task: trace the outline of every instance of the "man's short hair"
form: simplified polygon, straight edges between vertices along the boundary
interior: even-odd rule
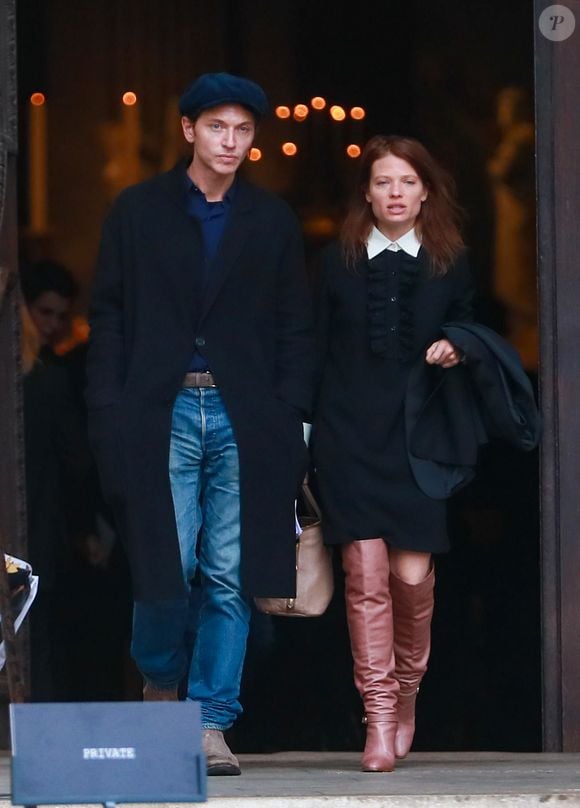
[[[268,102],[264,90],[257,84],[251,80],[223,72],[218,73],[206,73],[197,78],[184,92],[179,101],[179,110],[182,115],[194,120],[205,110],[225,104],[238,104],[249,110],[258,121],[268,113]]]
[[[21,266],[20,275],[21,288],[26,303],[32,303],[45,292],[53,292],[64,298],[71,300],[77,296],[78,287],[70,271],[63,265],[51,260],[42,260]]]

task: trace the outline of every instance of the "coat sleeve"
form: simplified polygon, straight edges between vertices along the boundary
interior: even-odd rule
[[[87,477],[92,465],[92,459],[86,433],[81,414],[73,396],[71,385],[65,369],[59,366],[47,365],[48,371],[45,386],[45,395],[50,401],[52,416],[52,426],[51,435],[55,452],[65,472],[71,479],[82,480]]]
[[[61,473],[64,497],[63,501],[69,529],[72,537],[77,538],[92,531],[94,517],[91,499],[94,470],[93,459],[82,414],[74,397],[68,374],[63,367],[48,364],[45,368],[46,376],[44,394],[47,400],[44,405],[49,407],[51,422],[51,443],[54,454],[58,461]]]
[[[297,223],[289,234],[281,252],[280,268],[277,298],[276,331],[276,393],[278,397],[297,410],[305,420],[309,417],[312,405],[314,361],[314,342],[312,300],[306,278],[303,243]]]
[[[117,201],[104,222],[89,308],[90,337],[87,359],[87,383],[86,398],[89,409],[97,409],[117,402],[123,388],[125,377],[124,314],[123,276],[124,267],[123,258],[123,235],[121,207]]]
[[[314,396],[315,401],[314,408],[316,410],[316,401],[322,382],[322,377],[328,354],[331,313],[330,286],[329,281],[329,261],[326,251],[319,256],[314,269],[313,278],[313,288],[316,346],[316,354]]]

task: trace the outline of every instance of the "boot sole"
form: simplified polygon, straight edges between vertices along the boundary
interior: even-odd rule
[[[216,764],[207,767],[207,776],[234,776],[241,775],[241,771],[239,767],[235,766],[234,764],[224,763]]]

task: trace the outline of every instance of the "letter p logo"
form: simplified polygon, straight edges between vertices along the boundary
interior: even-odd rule
[[[538,25],[541,32],[546,38],[552,41],[557,42],[563,41],[569,38],[574,32],[576,23],[574,13],[567,7],[563,5],[552,5],[544,9],[540,15],[538,21]]]

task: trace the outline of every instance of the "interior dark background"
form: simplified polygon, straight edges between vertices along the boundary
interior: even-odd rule
[[[497,119],[497,95],[508,86],[533,94],[533,11],[527,0],[370,1],[342,11],[332,2],[226,0],[210,2],[116,0],[19,0],[18,9],[21,261],[48,257],[67,264],[79,282],[78,314],[84,314],[102,217],[123,180],[107,180],[106,166],[115,160],[114,127],[121,117],[120,95],[127,89],[138,94],[141,120],[140,173],[144,177],[165,168],[180,151],[175,100],[186,84],[203,71],[226,70],[251,76],[265,87],[273,105],[307,103],[315,94],[346,107],[361,105],[367,113],[363,123],[334,124],[312,112],[304,124],[268,120],[257,134],[263,160],[245,165],[247,175],[285,197],[295,208],[303,224],[309,260],[335,234],[357,163],[344,155],[344,146],[380,132],[419,136],[453,174],[466,215],[465,235],[479,287],[479,320],[505,333],[507,314],[494,286],[494,242],[497,224],[494,197],[487,166],[502,136]],[[437,595],[431,664],[420,693],[415,750],[537,750],[541,749],[538,491],[537,458],[494,445],[483,453],[480,475],[451,505],[452,552],[437,559]],[[234,731],[237,751],[354,749],[362,744],[359,698],[354,690],[337,562],[337,593],[326,616],[311,620],[284,620],[255,615],[244,681],[245,713]],[[70,628],[71,699],[139,698],[139,682],[127,655],[130,601],[128,580],[122,559],[105,569],[78,563],[68,592],[75,615]],[[31,232],[28,193],[29,95],[38,90],[47,95],[49,228],[43,232]],[[282,158],[278,144],[290,138],[300,146],[297,158]],[[537,371],[532,361],[527,368],[534,383]]]

